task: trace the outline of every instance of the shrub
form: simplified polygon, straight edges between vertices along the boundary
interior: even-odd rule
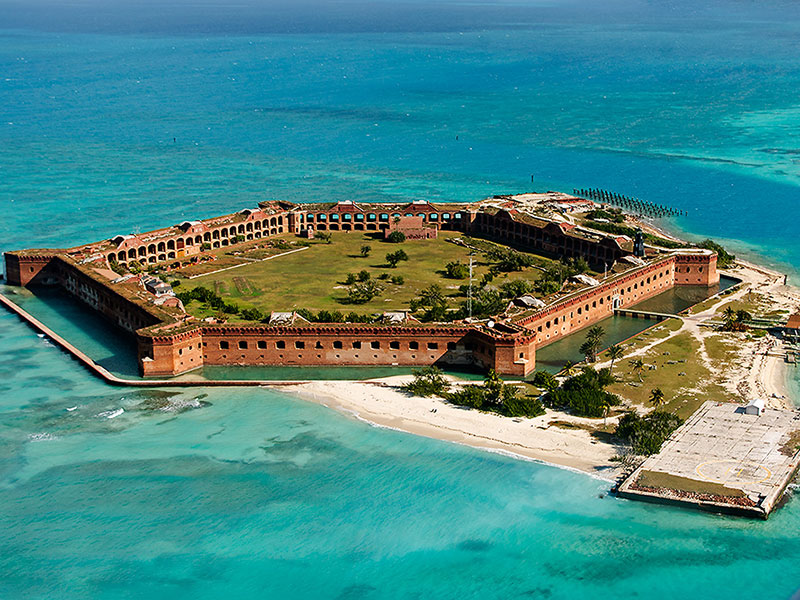
[[[665,440],[684,422],[679,417],[671,413],[656,410],[643,417],[632,411],[627,413],[620,418],[616,431],[617,436],[630,444],[632,452],[644,456],[658,453]]]
[[[247,308],[241,310],[240,315],[244,320],[251,321],[260,321],[264,319],[264,315],[259,309],[253,308]]]
[[[356,283],[357,279],[356,275],[352,273],[348,273],[345,280],[345,284],[347,285],[351,285],[355,283]]]
[[[395,268],[399,262],[404,261],[408,261],[408,257],[404,250],[401,249],[391,253],[387,253],[385,258],[390,267]]]
[[[521,296],[533,293],[534,289],[533,285],[529,282],[524,280],[515,280],[513,281],[507,281],[500,286],[500,290],[505,297],[510,299],[517,298]]]
[[[459,261],[455,261],[445,264],[445,272],[447,277],[453,279],[463,279],[467,278],[469,274],[469,270],[468,266],[464,264]]]
[[[405,280],[403,276],[398,275],[391,277],[391,279],[392,283],[396,285],[403,285]]]
[[[367,245],[363,245],[362,247],[361,245],[360,253],[362,257],[368,257],[371,251],[371,246]]]
[[[350,288],[348,292],[348,302],[355,304],[363,304],[368,302],[382,293],[383,289],[375,280],[369,280],[368,281],[355,283]]]
[[[170,282],[170,284],[173,289],[181,285],[181,280],[175,279]]]
[[[511,417],[534,417],[542,415],[546,412],[541,402],[536,398],[529,396],[520,397],[514,396],[505,400],[503,404],[505,415]]]
[[[386,238],[387,241],[391,243],[401,243],[406,241],[406,237],[405,234],[399,231],[392,231]]]
[[[544,371],[537,371],[532,379],[532,383],[541,389],[551,391],[557,388],[559,384],[557,378],[551,373]]]
[[[580,416],[595,417],[603,417],[608,407],[620,404],[620,397],[603,389],[615,380],[608,367],[598,371],[586,366],[581,373],[567,379],[561,387],[548,392],[544,398],[546,405],[555,408],[565,408]]]
[[[366,270],[362,270],[357,274],[358,281],[363,282],[364,282],[370,279],[370,273]]]
[[[438,368],[434,366],[430,366],[420,369],[413,370],[414,380],[402,386],[403,391],[413,395],[426,397],[436,395],[441,395],[447,392],[449,388],[449,384],[442,371]]]
[[[711,250],[717,253],[718,257],[718,266],[722,268],[726,268],[730,266],[735,262],[736,256],[727,252],[724,247],[710,239],[707,239],[697,245],[701,248]]]

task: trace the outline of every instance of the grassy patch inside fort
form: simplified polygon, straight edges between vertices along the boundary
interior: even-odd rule
[[[466,299],[457,288],[468,283],[468,279],[455,279],[446,277],[445,268],[447,263],[458,261],[464,264],[469,263],[469,248],[447,241],[461,236],[453,232],[440,231],[436,240],[411,240],[401,243],[388,243],[362,232],[331,232],[330,244],[323,240],[313,240],[307,249],[275,257],[265,261],[251,262],[235,268],[182,281],[180,291],[202,286],[218,294],[227,302],[234,302],[241,308],[256,308],[268,315],[272,311],[289,311],[304,308],[314,311],[325,310],[369,314],[391,310],[408,309],[411,300],[431,284],[439,284],[452,307]],[[347,274],[357,275],[366,271],[370,280],[378,282],[382,289],[381,294],[364,304],[348,304]],[[555,262],[536,256],[536,266],[497,275],[491,284],[499,286],[508,281],[525,280],[532,283],[540,277],[542,272],[537,266],[545,266]],[[474,256],[474,280],[476,285],[491,267],[481,253]],[[210,316],[214,311],[193,300],[187,307],[188,312],[200,317]],[[386,255],[402,249],[409,258],[392,267],[387,263]],[[361,255],[363,246],[371,247],[366,256]],[[242,320],[237,316],[229,315],[231,321]],[[294,236],[285,236],[286,240],[295,240]]]

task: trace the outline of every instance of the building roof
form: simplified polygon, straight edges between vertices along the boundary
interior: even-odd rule
[[[800,329],[800,313],[793,313],[789,318],[786,325],[786,328],[791,329]]]

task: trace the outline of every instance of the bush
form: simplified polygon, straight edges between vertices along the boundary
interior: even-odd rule
[[[412,395],[426,397],[445,394],[449,388],[449,384],[442,371],[434,365],[420,369],[413,370],[414,380],[402,386],[402,390]]]
[[[358,274],[357,278],[359,282],[364,282],[370,279],[370,273],[366,270],[361,270]]]
[[[387,241],[391,243],[401,243],[406,241],[406,237],[405,234],[399,231],[392,231],[386,238]]]
[[[179,280],[175,279],[170,282],[170,284],[173,289],[181,285],[181,280]]]
[[[403,276],[398,275],[391,277],[391,279],[392,283],[396,285],[403,285],[405,280]]]
[[[639,455],[645,456],[658,453],[665,440],[684,422],[678,416],[667,412],[656,410],[643,417],[634,412],[628,412],[620,418],[616,431],[617,436],[630,444],[632,451]]]
[[[557,388],[559,384],[557,378],[551,373],[544,371],[537,371],[532,379],[532,383],[539,388],[551,391]]]
[[[395,268],[399,262],[404,261],[408,261],[408,257],[405,251],[401,249],[395,252],[389,253],[386,254],[385,258],[390,267]]]
[[[264,315],[259,309],[253,308],[241,309],[240,315],[244,320],[249,321],[260,321],[264,319]]]
[[[534,417],[542,415],[546,412],[541,402],[536,398],[529,396],[520,397],[516,395],[504,400],[503,405],[505,415],[511,417]]]
[[[447,277],[453,279],[466,279],[469,275],[469,270],[468,266],[464,264],[459,261],[453,261],[455,262],[450,262],[445,265],[445,272]]]
[[[482,387],[478,385],[471,384],[463,387],[454,392],[447,394],[446,398],[450,402],[457,405],[480,409],[484,408],[485,400],[485,393]]]
[[[534,261],[532,256],[518,252],[512,249],[498,246],[492,248],[485,253],[489,260],[496,263],[495,268],[502,272],[519,271],[526,267],[532,266]]]
[[[345,284],[347,285],[351,285],[355,283],[356,283],[357,279],[356,275],[352,273],[348,273],[345,279]]]
[[[620,397],[603,389],[615,380],[608,368],[596,371],[590,367],[585,367],[581,373],[566,380],[562,386],[547,393],[544,399],[546,405],[555,408],[569,409],[576,415],[599,418],[604,415],[608,407],[621,404]]]
[[[529,282],[524,280],[516,280],[503,283],[500,287],[502,294],[507,298],[512,299],[533,293],[534,289],[533,285]]]
[[[368,281],[355,283],[350,288],[348,292],[348,302],[355,304],[365,304],[382,293],[383,289],[375,280],[369,280]]]
[[[717,253],[718,259],[718,266],[722,268],[726,268],[730,266],[735,262],[736,256],[729,253],[722,246],[710,239],[706,239],[698,245],[701,248],[711,250]]]
[[[362,247],[361,245],[360,253],[362,257],[368,257],[371,251],[371,246],[367,245],[363,245]]]

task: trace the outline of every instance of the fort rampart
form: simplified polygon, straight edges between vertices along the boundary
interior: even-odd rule
[[[136,333],[142,375],[149,377],[178,375],[205,365],[377,365],[423,366],[432,364],[475,365],[507,375],[524,376],[534,370],[536,349],[612,315],[615,308],[630,306],[678,285],[715,285],[719,280],[714,252],[690,250],[667,253],[545,307],[510,320],[499,319],[493,324],[373,325],[334,324],[295,326],[205,324],[186,316],[180,311],[157,305],[98,274],[89,261],[78,261],[74,249],[13,252],[5,254],[7,281],[13,285],[58,285],[127,331]],[[319,226],[322,213],[328,230],[331,214],[338,214],[337,226],[375,223],[376,229],[404,209],[381,206],[371,211],[352,204],[295,208],[287,203],[271,203],[269,207],[205,221],[186,222],[176,227],[137,236],[122,236],[80,248],[105,263],[160,262],[202,251],[209,245],[230,245],[287,231],[299,232],[310,221]],[[512,211],[478,212],[469,205],[436,207],[414,203],[414,216],[424,213],[427,226],[442,222],[475,235],[558,255],[581,256],[594,263],[613,263],[625,253],[618,240],[608,237],[575,236],[562,224],[546,223],[540,227]]]

